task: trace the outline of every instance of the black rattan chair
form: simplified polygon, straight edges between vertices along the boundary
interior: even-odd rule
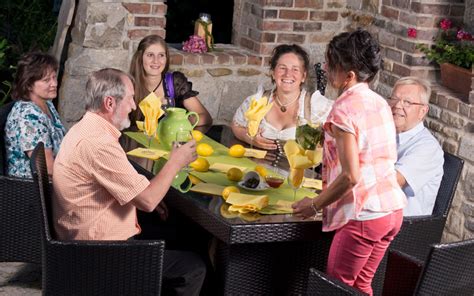
[[[454,243],[442,244],[433,245],[430,249],[427,259],[424,263],[417,259],[398,251],[391,251],[389,255],[383,295],[397,296],[402,295],[474,295],[474,240],[468,240]]]
[[[44,295],[160,295],[161,289],[161,278],[164,250],[164,241],[146,241],[142,240],[120,241],[59,241],[55,239],[52,223],[51,196],[45,159],[43,143],[40,143],[33,152],[31,166],[34,182],[36,186],[37,201],[41,218],[43,256],[42,275],[42,290]]]
[[[32,179],[25,179],[6,176],[7,164],[4,137],[4,130],[8,114],[13,107],[14,101],[5,105],[0,108],[0,203],[0,262],[18,262],[41,263],[41,246],[40,229],[38,217],[35,213],[36,205],[34,184]]]
[[[387,296],[416,295],[474,295],[474,255],[474,240],[469,240],[460,242],[445,244],[439,244],[431,246],[426,262],[417,259],[402,252],[398,251],[390,250],[388,258],[387,270],[385,278],[385,285],[382,295]],[[359,291],[315,269],[311,269],[310,271],[307,295],[365,295]]]
[[[440,242],[446,221],[456,189],[458,181],[462,171],[464,160],[447,152],[444,152],[444,173],[436,199],[432,215],[405,217],[400,231],[391,244],[390,248],[398,250],[423,261],[430,251],[430,246]],[[387,258],[387,253],[379,267],[374,277],[372,284],[374,295],[380,295],[382,291]]]

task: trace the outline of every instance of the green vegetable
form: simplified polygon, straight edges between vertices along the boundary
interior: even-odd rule
[[[318,144],[322,146],[322,144],[324,137],[324,133],[321,126],[316,127],[312,127],[308,124],[307,124],[296,127],[296,142],[301,145],[303,149],[308,150],[314,150]]]

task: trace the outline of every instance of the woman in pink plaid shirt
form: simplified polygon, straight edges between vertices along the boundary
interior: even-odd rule
[[[324,126],[325,132],[323,181],[324,191],[315,199],[306,198],[293,205],[294,213],[300,217],[307,218],[315,215],[317,210],[323,209],[323,231],[336,231],[331,247],[328,259],[327,273],[372,296],[371,282],[375,272],[388,246],[400,229],[403,217],[401,212],[407,201],[397,182],[394,165],[397,159],[396,146],[396,133],[390,108],[384,99],[376,93],[369,89],[368,83],[373,79],[381,67],[382,62],[378,43],[368,32],[360,29],[353,32],[339,34],[329,43],[326,55],[328,80],[334,88],[338,89],[340,94],[335,102]]]

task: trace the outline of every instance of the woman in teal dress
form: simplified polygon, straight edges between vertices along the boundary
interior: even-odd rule
[[[48,173],[52,176],[54,160],[66,131],[60,120],[59,115],[51,101],[57,97],[57,77],[58,63],[54,57],[40,52],[32,52],[22,57],[18,64],[11,97],[16,101],[9,114],[6,123],[4,133],[7,162],[7,172],[9,176],[25,178],[31,178],[30,161],[31,154],[38,143],[43,142],[45,146],[45,151]]]

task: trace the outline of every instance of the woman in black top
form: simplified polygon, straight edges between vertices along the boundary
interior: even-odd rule
[[[179,107],[195,112],[199,115],[199,122],[196,128],[202,131],[206,131],[212,124],[212,118],[207,110],[197,98],[198,92],[192,89],[192,84],[182,72],[168,72],[169,68],[169,51],[165,41],[159,35],[150,35],[142,39],[137,49],[132,58],[130,69],[130,74],[135,78],[135,99],[138,107],[138,103],[153,91],[162,100],[162,104],[167,107]],[[138,108],[132,114],[132,123],[136,120],[141,120],[143,116]]]

